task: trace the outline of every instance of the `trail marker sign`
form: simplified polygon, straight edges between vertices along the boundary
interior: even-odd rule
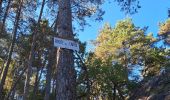
[[[74,41],[63,39],[55,37],[54,38],[54,45],[55,47],[59,47],[73,50],[78,51],[79,51],[79,44]]]

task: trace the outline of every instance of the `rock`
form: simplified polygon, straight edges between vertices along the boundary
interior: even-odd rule
[[[165,71],[157,76],[154,77],[147,81],[142,81],[140,86],[135,90],[133,91],[131,96],[130,96],[129,100],[170,100],[170,70],[165,70]]]

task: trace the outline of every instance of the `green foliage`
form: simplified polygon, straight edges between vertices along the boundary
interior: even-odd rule
[[[142,72],[144,78],[148,77],[152,77],[159,74],[161,68],[166,68],[168,69],[170,65],[170,61],[167,55],[170,55],[170,51],[163,48],[158,48],[153,45],[159,40],[153,36],[153,32],[146,35],[145,30],[135,26],[131,19],[128,18],[117,22],[113,27],[107,23],[100,31],[99,35],[94,43],[96,47],[94,53],[88,53],[85,51],[86,47],[86,43],[82,43],[78,39],[74,39],[80,44],[80,51],[75,53],[74,54],[75,62],[75,66],[77,73],[77,95],[83,100],[88,100],[87,98],[93,99],[97,97],[102,98],[105,100],[110,100],[114,98],[117,100],[124,100],[129,95],[130,91],[138,86],[137,81],[133,80],[129,80],[130,73],[133,69],[133,66],[139,66],[143,68],[141,74]],[[49,61],[45,60],[49,58],[49,53],[53,45],[52,37],[57,36],[57,27],[59,27],[56,18],[58,7],[57,0],[47,0],[47,5],[44,9],[48,12],[49,18],[42,13],[44,19],[40,21],[40,25],[36,22],[37,16],[40,9],[41,3],[39,0],[36,2],[32,0],[31,1],[27,0],[29,1],[24,1],[23,7],[19,24],[17,31],[16,43],[12,57],[12,61],[7,75],[7,80],[5,84],[5,88],[4,95],[8,93],[12,86],[18,78],[23,69],[28,65],[27,61],[30,55],[31,45],[34,33],[38,34],[35,44],[33,62],[31,67],[40,70],[42,67],[42,77],[40,77],[40,82],[37,88],[37,92],[36,97],[37,100],[42,100],[44,96],[45,92],[45,88],[46,80],[44,80],[44,76],[46,73],[46,67]],[[99,5],[103,4],[105,0],[72,0],[72,12],[74,24],[77,21],[80,26],[86,25],[86,18],[94,16],[95,20],[102,20],[102,16],[104,12]],[[10,20],[6,24],[10,23],[12,25],[7,25],[3,30],[3,35],[0,36],[0,70],[2,70],[4,62],[6,61],[8,51],[11,40],[10,30],[7,30],[13,25],[9,22],[15,22],[13,19],[15,15],[16,9],[18,5],[18,1],[14,0],[11,5],[7,20]],[[138,0],[113,0],[121,6],[121,10],[125,12],[131,14],[136,13],[139,8],[140,8]],[[169,42],[170,21],[169,19],[165,22],[160,24],[159,39],[164,41],[167,45]],[[17,94],[23,94],[24,82],[26,78],[24,73],[22,76],[15,89]],[[34,70],[31,74],[30,90],[28,94],[30,97],[34,95],[33,90],[35,84],[36,74]],[[56,68],[54,66],[52,69],[52,81],[55,81]],[[56,93],[54,92],[55,85],[54,84],[53,91],[50,95],[50,100],[55,99]],[[52,24],[50,28],[51,21],[55,18],[54,24]],[[3,5],[7,5],[7,0],[5,0]],[[55,28],[54,30],[53,27],[55,23]],[[75,54],[78,52],[79,56]],[[0,26],[1,28],[1,21]],[[43,67],[45,70],[44,72]]]
[[[147,44],[142,42],[147,42],[147,41],[144,36],[144,32],[143,30],[136,27],[134,25],[131,20],[132,19],[124,19],[126,20],[119,21],[114,28],[110,28],[112,27],[107,24],[104,27],[100,32],[99,36],[97,37],[96,44],[95,55],[96,53],[97,57],[102,58],[104,60],[106,58],[111,57],[112,60],[117,60],[121,61],[121,59],[123,60],[124,55],[129,56],[127,53],[131,54],[131,53],[136,51],[140,49],[141,49],[142,45],[143,46]]]
[[[170,19],[167,19],[165,22],[161,23],[160,22],[159,28],[160,26],[159,31],[159,33],[160,39],[164,41],[165,44],[169,46],[170,44]]]
[[[127,14],[128,13],[129,14],[133,14],[138,12],[138,9],[142,8],[141,7],[139,3],[139,0],[113,0],[118,2],[118,6],[119,4],[121,8],[121,11],[123,11]]]
[[[166,60],[165,55],[165,53],[163,49],[155,48],[151,49],[149,49],[145,55],[144,58],[145,56],[145,68],[143,74],[145,76],[153,76],[159,74],[161,68],[164,67],[165,67]]]
[[[84,97],[87,97],[87,94],[89,94],[90,98],[95,98],[93,97],[99,96],[101,99],[105,94],[105,98],[106,100],[112,97],[113,96],[112,92],[115,85],[119,85],[119,88],[126,89],[123,86],[128,83],[127,71],[126,70],[122,65],[118,64],[117,64],[113,66],[112,63],[107,62],[107,61],[105,62],[98,58],[92,53],[89,53],[89,54],[86,60],[87,72],[85,75],[88,75],[88,79],[84,81],[79,85],[78,86],[78,93],[82,95],[84,95]],[[121,93],[126,94],[127,94],[127,91],[121,91]],[[82,74],[81,73],[79,77],[82,77],[83,79],[84,74]],[[90,86],[88,88],[86,81],[88,81]],[[86,91],[89,89],[91,91]],[[119,98],[118,96],[117,98]],[[109,59],[108,60],[109,62]],[[87,93],[88,92],[90,93]]]
[[[88,87],[90,91],[90,97],[93,98],[97,96],[98,97],[103,98],[104,94],[107,100],[108,98],[108,100],[116,95],[116,99],[121,99],[128,96],[131,90],[132,90],[138,86],[137,81],[135,80],[129,80],[130,73],[129,72],[133,70],[133,66],[138,66],[136,65],[143,67],[143,71],[140,73],[143,73],[143,77],[150,77],[159,74],[161,68],[165,66],[167,66],[167,60],[165,56],[167,53],[161,48],[154,47],[154,43],[156,43],[157,39],[153,37],[152,33],[145,35],[145,30],[135,26],[132,21],[131,19],[127,19],[120,21],[112,28],[109,24],[105,24],[103,28],[100,30],[100,34],[99,35],[94,43],[96,47],[94,53],[89,53],[85,61],[86,69],[87,67],[87,72],[85,73],[80,73],[78,77],[79,77],[80,80],[84,80],[79,86],[78,84],[78,90],[80,94],[84,95],[84,97],[86,97],[88,93]],[[90,87],[86,86],[88,81],[90,83]],[[84,79],[85,76],[88,76],[88,79],[85,80]],[[116,89],[117,93],[113,93],[114,89]],[[123,95],[122,97],[119,95]]]
[[[163,49],[158,48],[153,46],[153,44],[157,42],[157,39],[153,37],[153,34],[151,33],[147,35],[145,35],[145,30],[141,29],[140,28],[135,26],[131,20],[132,19],[126,19],[121,21],[119,21],[112,29],[111,26],[108,24],[107,23],[101,31],[95,42],[96,47],[95,52],[96,56],[104,61],[108,59],[106,58],[112,59],[109,61],[116,61],[126,67],[131,67],[137,65],[144,66],[143,76],[152,76],[158,74],[160,70],[164,65],[165,64],[161,63],[165,61],[165,55]]]

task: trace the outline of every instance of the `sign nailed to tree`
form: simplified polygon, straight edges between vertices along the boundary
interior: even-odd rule
[[[55,37],[54,38],[54,45],[55,47],[59,47],[73,50],[78,51],[79,51],[79,44],[74,41],[63,39]]]

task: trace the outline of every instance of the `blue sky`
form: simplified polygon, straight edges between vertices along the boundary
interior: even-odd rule
[[[129,16],[125,15],[124,12],[121,12],[119,7],[116,2],[111,3],[107,2],[105,2],[102,6],[103,10],[105,11],[105,15],[103,16],[104,20],[100,22],[95,22],[94,20],[90,20],[89,22],[91,26],[92,27],[86,26],[84,30],[85,31],[79,32],[79,37],[81,41],[85,41],[88,43],[87,47],[87,51],[93,50],[94,47],[91,45],[90,40],[95,40],[97,36],[99,31],[105,23],[109,23],[113,26],[114,26],[116,22],[125,18],[128,17],[132,18],[132,19],[136,26],[142,27],[147,26],[149,26],[147,33],[151,32],[155,34],[153,35],[156,36],[158,31],[158,23],[160,22],[164,22],[168,17],[168,13],[167,11],[169,7],[170,9],[170,1],[168,0],[140,0],[140,3],[141,7],[139,10],[139,12],[133,15]]]

